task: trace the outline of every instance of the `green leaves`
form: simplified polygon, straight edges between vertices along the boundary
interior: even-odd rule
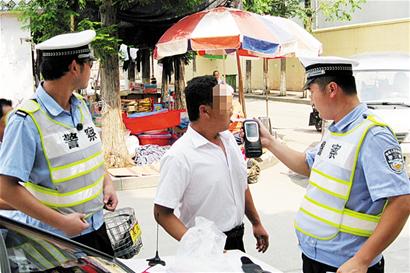
[[[367,1],[365,0],[335,0],[329,1],[319,1],[317,11],[321,11],[326,18],[325,21],[334,21],[338,20],[343,21],[347,21],[351,20],[351,16],[356,10],[360,8],[361,5]]]
[[[365,0],[320,0],[314,1],[306,0],[305,5],[301,4],[305,1],[295,0],[243,0],[244,7],[246,10],[260,14],[266,14],[288,18],[297,17],[303,20],[309,31],[310,31],[311,22],[316,14],[320,12],[324,15],[326,21],[346,21],[351,20],[351,15],[358,9],[360,9],[361,5],[367,1]],[[310,7],[312,2],[317,3],[315,8]]]
[[[76,21],[79,20],[81,11],[87,7],[87,0],[72,0],[68,1],[58,0],[32,0],[28,3],[23,3],[14,10],[22,12],[20,18],[26,28],[30,28],[34,42],[39,43],[52,37],[59,34],[69,32],[73,30],[79,31],[87,29],[94,29],[97,34],[96,38],[92,44],[96,56],[102,58],[110,54],[117,54],[121,40],[117,38],[117,26],[113,25],[106,27],[102,27],[100,22],[92,21],[87,18],[83,19],[76,25]],[[122,0],[125,2],[130,0]],[[98,3],[98,1],[93,2]]]
[[[92,29],[96,31],[96,37],[91,45],[94,50],[96,57],[103,59],[107,56],[111,54],[117,54],[118,52],[119,44],[121,43],[121,39],[118,39],[116,35],[117,31],[117,25],[111,25],[103,28],[101,22],[91,21],[87,19],[84,19],[78,23],[78,30]]]
[[[244,0],[243,3],[246,10],[260,14],[266,14],[288,18],[293,17],[300,12],[304,10],[301,5],[299,0]]]
[[[20,19],[23,23],[23,26],[31,29],[32,36],[35,43],[41,42],[53,36],[70,31],[70,22],[72,16],[76,17],[79,14],[71,8],[68,1],[54,0],[34,0],[27,3],[21,3],[15,10],[22,12]]]

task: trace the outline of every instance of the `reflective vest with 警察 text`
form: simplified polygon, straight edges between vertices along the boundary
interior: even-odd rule
[[[72,126],[67,125],[56,121],[49,116],[44,110],[42,110],[37,102],[33,100],[27,100],[17,109],[28,114],[34,122],[38,130],[40,136],[42,148],[50,171],[50,178],[54,188],[50,188],[39,185],[34,181],[24,183],[26,188],[39,200],[44,204],[65,214],[67,213],[78,212],[90,215],[103,208],[103,195],[104,163],[100,137],[92,121],[87,109],[84,101],[79,97],[80,101],[79,109],[81,116],[82,129],[78,130]]]
[[[374,116],[368,116],[364,115],[363,120],[354,128],[344,133],[334,133],[327,131],[321,142],[312,167],[307,190],[295,220],[295,228],[299,231],[311,237],[322,240],[329,240],[333,238],[340,232],[348,233],[359,236],[369,237],[372,233],[380,220],[381,215],[372,215],[358,212],[347,208],[346,205],[350,196],[357,162],[362,143],[369,129],[374,126],[387,126],[377,121]]]

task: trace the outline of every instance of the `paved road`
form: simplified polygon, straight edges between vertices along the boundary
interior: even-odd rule
[[[251,234],[249,222],[245,221],[246,228],[245,245],[248,253],[285,272],[301,272],[300,254],[293,228],[293,219],[305,191],[306,179],[290,172],[283,164],[279,163],[274,166],[262,171],[259,182],[250,186],[253,196],[263,222],[270,234],[270,247],[267,253],[261,254],[255,252],[255,240]],[[313,127],[307,127],[310,105],[275,102],[269,102],[269,109],[272,125],[284,139],[288,145],[301,151],[320,140],[320,134],[315,131]],[[135,190],[119,192],[120,206],[130,206],[135,209],[142,228],[144,247],[138,257],[148,258],[155,254],[155,222],[152,215],[153,198],[155,194],[155,187]],[[410,226],[408,223],[399,237],[385,253],[386,259],[386,273],[395,272],[399,273],[410,272]],[[174,255],[178,244],[160,228],[159,241],[160,256]],[[247,110],[249,116],[260,116],[265,115],[265,102],[260,100],[247,99]]]

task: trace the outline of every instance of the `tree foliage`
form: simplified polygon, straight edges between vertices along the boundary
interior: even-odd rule
[[[94,50],[95,55],[99,58],[103,59],[107,56],[115,54],[118,54],[118,50],[121,39],[117,38],[117,25],[112,25],[103,27],[101,23],[102,22],[92,21],[88,19],[83,19],[79,22],[78,27],[78,31],[89,29],[95,30],[97,34],[95,39],[93,40],[91,44]]]
[[[297,16],[299,13],[304,11],[303,7],[300,4],[300,0],[244,0],[244,7],[246,10],[260,14],[266,14],[288,18]]]
[[[325,21],[350,21],[352,15],[356,10],[360,9],[362,4],[366,2],[366,0],[317,0],[316,2],[317,6],[311,6],[311,0],[299,1],[301,0],[243,0],[244,6],[245,9],[259,14],[266,14],[288,18],[296,17],[302,19],[308,27],[315,16],[315,15],[321,12],[325,17]]]
[[[23,26],[30,29],[34,43],[38,43],[48,39],[56,35],[76,30],[94,29],[97,34],[95,39],[92,43],[96,56],[103,59],[106,56],[117,53],[117,49],[121,40],[116,37],[117,29],[116,25],[102,27],[101,22],[97,21],[93,21],[81,14],[90,3],[96,8],[102,2],[98,0],[94,1],[78,0],[65,1],[61,0],[31,0],[30,2],[19,5],[16,9],[21,12],[20,20],[23,22]],[[98,9],[94,11],[98,13]]]
[[[327,21],[337,21],[335,20],[347,21],[351,20],[352,15],[356,10],[361,9],[361,5],[367,1],[365,0],[339,0],[335,1],[318,1],[318,6],[316,9],[311,11],[314,13],[321,11],[325,17]]]
[[[22,12],[20,18],[23,23],[23,27],[30,28],[33,38],[33,42],[38,43],[48,39],[58,34],[70,31],[71,18],[79,15],[75,9],[77,2],[56,0],[36,0],[26,3],[23,2],[15,9]],[[78,1],[78,6],[83,6],[85,2],[83,0]]]

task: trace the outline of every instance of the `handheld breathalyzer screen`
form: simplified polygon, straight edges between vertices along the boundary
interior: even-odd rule
[[[258,137],[258,129],[256,124],[254,123],[245,123],[245,129],[247,138],[248,137]]]

